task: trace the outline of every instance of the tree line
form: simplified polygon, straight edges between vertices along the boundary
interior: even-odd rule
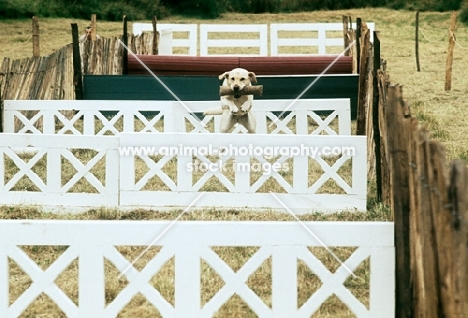
[[[100,20],[115,21],[121,20],[124,13],[131,20],[151,19],[155,15],[159,18],[164,18],[174,14],[203,18],[216,18],[227,12],[254,13],[281,13],[322,10],[331,10],[370,7],[386,7],[399,10],[400,9],[428,11],[444,11],[461,10],[460,15],[461,20],[468,23],[468,0],[418,0],[414,1],[404,0],[48,0],[44,1],[30,0],[0,0],[0,17],[9,19],[24,18],[29,18],[34,15],[42,17],[55,17],[88,19],[91,14],[95,13]]]

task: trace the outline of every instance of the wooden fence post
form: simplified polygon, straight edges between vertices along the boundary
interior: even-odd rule
[[[356,42],[356,50],[357,58],[356,56],[357,62],[357,69],[358,73],[360,70],[360,66],[361,44],[361,32],[362,24],[362,20],[360,17],[356,19],[356,32],[355,36]]]
[[[344,47],[345,51],[344,55],[346,56],[350,56],[350,50],[345,50],[347,49],[350,43],[348,36],[349,27],[351,18],[348,16],[343,15],[342,17],[343,29]]]
[[[358,100],[357,117],[357,135],[366,135],[366,115],[368,103],[369,83],[369,75],[368,73],[370,53],[370,32],[365,23],[363,23],[363,32],[360,34],[363,38],[361,49],[361,58],[359,74]]]
[[[96,14],[92,14],[91,17],[91,40],[94,41],[96,40],[96,36],[97,32],[96,28],[97,28],[96,18]]]
[[[373,80],[372,117],[373,140],[374,142],[375,166],[375,171],[377,191],[377,199],[380,203],[382,200],[382,178],[381,155],[381,135],[379,125],[379,104],[380,99],[379,94],[379,77],[378,73],[380,69],[381,64],[380,39],[380,33],[374,30],[373,36],[374,40],[373,51]]]
[[[452,211],[450,204],[448,186],[448,177],[444,146],[439,141],[430,141],[429,145],[430,157],[430,166],[428,170],[428,182],[430,185],[432,201],[431,199],[432,219],[434,229],[436,245],[434,249],[437,263],[436,268],[438,272],[438,298],[439,310],[438,317],[460,317],[463,315],[459,311],[457,297],[458,297],[455,285],[456,281],[454,274],[455,259],[453,234],[452,223]],[[462,268],[466,271],[466,265]]]
[[[0,81],[0,133],[2,133],[4,132],[3,127],[3,104],[2,89],[2,81]]]
[[[445,87],[445,91],[447,91],[451,90],[452,74],[453,56],[455,44],[455,33],[456,23],[457,13],[454,11],[451,16],[451,25],[449,31],[449,44],[446,63],[446,72]]]
[[[378,121],[380,136],[380,161],[382,196],[382,202],[387,205],[391,205],[392,190],[390,182],[390,170],[389,155],[387,142],[387,128],[385,120],[386,116],[387,102],[387,92],[389,84],[389,78],[387,74],[382,69],[378,71],[378,78],[379,100],[378,110],[379,112],[378,116],[379,122]]]
[[[411,303],[412,297],[412,289],[410,277],[409,222],[409,190],[408,177],[409,163],[407,150],[408,146],[408,110],[403,100],[401,86],[389,86],[387,93],[387,106],[385,112],[385,118],[387,131],[392,133],[387,134],[387,142],[390,167],[390,176],[392,188],[392,192],[391,205],[394,216],[395,232],[395,259],[396,263],[395,300],[395,317],[404,318],[412,317]]]
[[[455,281],[456,294],[455,298],[458,304],[458,310],[452,317],[461,317],[461,314],[468,312],[468,282],[468,272],[467,268],[468,260],[468,207],[468,170],[465,162],[461,160],[452,162],[450,175],[449,198],[452,210],[453,241],[454,239],[453,253],[455,257],[453,261],[454,264],[452,276]],[[455,315],[461,313],[459,316]]]
[[[72,30],[73,52],[73,80],[75,91],[75,100],[83,100],[83,91],[82,74],[81,61],[79,43],[78,32],[78,28],[76,23],[71,23]]]
[[[128,72],[128,49],[127,51],[128,45],[128,39],[127,20],[127,16],[123,14],[123,34],[122,41],[125,46],[123,49],[122,60],[122,74],[127,76]]]
[[[419,9],[416,13],[415,32],[415,53],[416,59],[417,71],[420,72],[420,68],[419,53]]]
[[[427,130],[420,128],[417,120],[412,120],[413,125],[412,129],[409,133],[410,139],[410,148],[409,146],[410,158],[409,190],[410,196],[410,247],[411,279],[413,286],[414,295],[412,300],[414,317],[420,317],[435,318],[440,317],[440,311],[439,285],[437,259],[437,246],[433,213],[434,209],[437,209],[437,200],[431,180],[432,159],[430,151],[430,134]]]
[[[153,37],[152,50],[152,54],[154,55],[158,55],[158,38],[157,24],[157,20],[156,16],[153,16],[152,22],[153,30]]]
[[[32,31],[33,53],[33,57],[40,57],[40,50],[39,31],[39,21],[37,17],[33,15],[32,20]]]

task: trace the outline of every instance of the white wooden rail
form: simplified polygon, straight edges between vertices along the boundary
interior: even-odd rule
[[[118,149],[119,141],[117,137],[105,137],[95,136],[91,138],[80,136],[75,136],[20,134],[12,134],[2,133],[0,137],[0,204],[20,204],[49,206],[57,208],[68,206],[76,209],[93,207],[117,207],[119,202],[119,188],[118,184],[119,156]],[[80,181],[85,181],[90,185],[86,191],[82,189],[78,192],[73,189]],[[24,189],[20,183],[26,176],[36,189]],[[92,155],[86,163],[75,152],[86,151]],[[65,178],[64,162],[69,162],[68,169],[74,169],[75,173]],[[7,170],[11,166],[5,163],[10,160],[18,170],[10,175]],[[34,166],[45,165],[43,176],[38,175]],[[98,178],[92,169],[99,169],[102,175]],[[23,152],[28,159],[24,159],[19,151]]]
[[[197,56],[197,24],[171,24],[157,23],[157,29],[160,33],[159,54],[162,55],[172,55],[174,48],[182,48],[188,53],[184,54],[174,54],[175,55],[184,55]],[[152,32],[153,30],[152,24],[144,23],[133,23],[133,34],[137,35],[143,32],[148,31]],[[164,36],[163,34],[168,34],[168,36]],[[177,33],[177,37],[173,36]]]
[[[107,134],[116,135],[123,132],[220,132],[220,116],[202,116],[203,111],[209,108],[219,107],[220,101],[186,101],[182,103],[171,101],[110,101],[42,100],[31,101],[21,100],[7,100],[4,104],[4,120],[5,132],[11,133],[15,132],[15,121],[23,123],[18,133],[49,134],[103,135]],[[255,100],[253,109],[257,122],[257,133],[262,134],[270,133],[275,134],[281,133],[288,134],[312,134],[351,135],[350,99],[302,99],[300,100]],[[237,125],[233,133],[246,132],[243,126]],[[64,116],[64,111],[74,110],[76,114],[68,117]],[[28,119],[23,112],[35,112]],[[42,129],[36,127],[39,120],[43,120]],[[210,121],[214,121],[213,130],[208,130]],[[114,115],[104,116],[102,112],[114,112]],[[153,116],[147,116],[146,112],[154,112]],[[197,115],[193,116],[188,110]],[[191,128],[186,128],[189,123]],[[285,114],[279,115],[286,110]],[[316,122],[315,126],[310,124]]]
[[[59,134],[88,135],[103,135],[107,134],[116,135],[122,131],[131,132],[139,131],[144,132],[162,132],[166,130],[171,131],[174,119],[169,118],[172,114],[171,109],[175,101],[113,101],[45,100],[23,101],[17,100],[6,100],[4,114],[5,118],[4,130],[8,133]],[[15,123],[16,119],[24,125],[17,132],[15,129]],[[75,115],[68,117],[64,116],[64,111],[75,111]],[[32,117],[28,118],[21,112],[37,112]],[[156,114],[151,118],[142,114],[150,111]],[[42,118],[42,130],[36,129],[37,124]],[[114,112],[114,115],[105,116],[102,112]],[[141,125],[140,129],[135,129],[135,121]],[[122,122],[121,127],[115,127],[118,121]],[[161,123],[157,128],[157,123]]]
[[[140,272],[117,250],[116,246],[148,246],[171,224],[165,221],[58,221],[36,220],[2,220],[0,226],[0,311],[5,318],[18,317],[39,294],[44,293],[70,318],[87,317],[115,317],[137,293],[141,293],[165,318],[178,317],[212,317],[234,293],[238,294],[260,318],[309,317],[318,310],[321,304],[334,294],[359,318],[394,317],[394,262],[393,223],[369,222],[305,222],[305,226],[330,247],[358,247],[335,272],[330,272],[326,267],[307,247],[322,246],[297,222],[178,222],[154,244],[163,248]],[[272,262],[271,309],[246,284],[247,279],[270,257]],[[343,283],[360,264],[370,258],[369,279],[369,307],[359,301]],[[211,246],[259,246],[258,250],[237,273],[212,250]],[[175,306],[171,305],[148,281],[174,256]],[[44,271],[19,247],[29,245],[69,246],[63,254]],[[298,263],[300,259],[322,282],[322,286],[298,309]],[[203,306],[201,302],[201,260],[205,260],[221,277],[226,284]],[[10,305],[9,298],[10,273],[7,259],[15,261],[32,280],[32,285]],[[55,280],[76,258],[78,262],[77,305],[56,285]],[[106,279],[114,282],[118,277],[106,277],[104,262],[107,258],[129,282],[110,304],[105,302]]]
[[[216,207],[282,210],[282,206],[269,192],[274,192],[294,213],[306,213],[316,211],[366,210],[367,180],[361,176],[366,169],[366,136],[342,136],[280,135],[217,134],[203,135],[207,138],[202,138],[197,134],[182,134],[165,133],[163,138],[156,138],[151,134],[120,133],[120,206],[126,208],[144,208],[155,206],[170,208],[181,207],[189,200],[209,186],[210,178],[220,183],[205,193],[193,206],[200,208],[212,208]],[[145,163],[148,171],[139,178],[134,177],[137,159]],[[162,190],[144,190],[148,183],[155,178],[159,179],[157,185]],[[323,194],[324,186],[328,180],[337,184],[338,189],[330,190]],[[176,160],[172,169],[177,171],[175,176],[164,171],[164,166],[170,164],[171,160]],[[340,152],[333,164],[326,160],[332,149]],[[280,189],[275,190],[268,187],[268,182],[276,182]],[[293,179],[287,180],[283,172],[289,172]],[[314,170],[310,165],[311,159],[318,168]],[[156,154],[163,157],[157,160],[152,157]],[[348,169],[341,169],[347,164],[352,164]],[[210,152],[216,158],[209,160]],[[319,154],[314,155],[310,146]],[[227,191],[219,191],[223,186]]]
[[[342,52],[344,48],[343,27],[343,23],[283,23],[279,24],[270,24],[270,56],[289,55],[304,55],[317,54],[321,55],[326,54],[330,54],[329,49],[333,47],[339,47],[338,53]],[[286,47],[293,48],[304,47],[309,47],[308,53],[295,53],[288,49],[288,53],[280,53],[282,48]],[[373,23],[366,23],[372,35],[376,24]],[[331,35],[330,33],[341,31],[340,35]],[[351,26],[356,30],[356,23]],[[309,35],[317,33],[312,37]]]
[[[176,133],[154,134],[122,133],[117,136],[91,136],[12,134],[0,134],[0,204],[40,205],[57,210],[81,211],[98,207],[112,207],[124,209],[143,208],[156,208],[171,209],[180,207],[194,195],[207,191],[194,207],[201,208],[241,208],[282,210],[282,205],[273,198],[269,192],[273,192],[296,213],[304,213],[316,211],[327,212],[349,210],[366,211],[366,179],[361,177],[362,171],[366,171],[366,138],[361,136],[268,135],[226,134],[198,134]],[[277,182],[278,189],[270,189],[267,182]],[[328,189],[326,182],[335,182],[336,187]],[[210,178],[220,183],[210,187]],[[336,156],[332,163],[328,159],[333,152]],[[169,174],[166,165],[173,165]],[[212,156],[205,149],[213,149]],[[37,168],[45,165],[39,174]],[[162,158],[153,157],[157,152]],[[84,181],[89,187],[80,186]]]
[[[198,43],[200,47],[200,56],[213,55],[220,55],[210,53],[210,48],[227,48],[231,48],[228,53],[222,55],[249,55],[270,56],[287,55],[338,54],[329,50],[332,48],[341,48],[340,53],[344,48],[344,42],[342,33],[339,35],[333,34],[343,30],[343,23],[278,23],[269,25],[269,32],[270,48],[268,53],[268,24],[200,24],[200,35],[199,44],[197,40],[197,24],[158,24],[158,30],[167,32],[186,33],[189,37],[179,38],[173,38],[172,34],[160,38],[160,54],[172,54],[174,47],[181,47],[187,50],[187,55],[196,56]],[[144,31],[152,31],[152,24],[146,23],[133,23],[133,34],[139,34]],[[281,53],[282,47],[301,47],[305,48],[303,53]],[[259,33],[257,38],[232,38],[233,32],[238,36],[248,33]],[[373,41],[373,33],[376,24],[368,21],[367,25],[370,31],[371,41]],[[245,50],[245,47],[250,47],[255,49],[246,54],[239,54],[236,50],[241,49]],[[215,34],[216,38],[210,38],[210,34]],[[231,35],[223,38],[222,33]],[[356,30],[356,23],[351,25]]]
[[[249,25],[243,24],[200,24],[200,56],[225,55],[220,53],[210,53],[210,49],[215,48],[249,48],[248,53],[239,53],[234,49],[227,55],[234,56],[246,56],[251,55],[264,56],[268,56],[268,42],[267,25],[259,24],[253,24]],[[218,33],[230,34],[230,37],[213,38],[213,35]],[[254,34],[254,38],[249,37],[250,34]],[[232,38],[235,34],[236,38]]]

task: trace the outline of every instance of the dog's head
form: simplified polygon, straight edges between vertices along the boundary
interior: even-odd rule
[[[219,76],[219,80],[225,79],[227,84],[233,92],[237,92],[241,90],[246,86],[250,86],[253,83],[257,83],[255,74],[246,70],[242,68],[236,68],[232,70],[224,73]]]

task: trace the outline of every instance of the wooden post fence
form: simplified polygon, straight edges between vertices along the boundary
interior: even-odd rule
[[[416,13],[415,32],[415,53],[416,59],[417,71],[420,72],[420,68],[419,53],[419,9]]]
[[[345,51],[344,55],[346,56],[350,56],[350,50],[346,50],[348,47],[351,42],[350,41],[348,35],[349,27],[351,18],[348,16],[343,15],[342,17],[343,29],[344,47]]]
[[[125,46],[123,49],[122,60],[122,74],[127,76],[128,72],[128,49],[127,51],[128,45],[128,37],[127,20],[127,16],[123,14],[123,32],[122,41]]]
[[[468,269],[467,271],[468,257],[467,241],[468,235],[468,170],[465,162],[461,160],[452,162],[451,167],[449,192],[449,196],[451,207],[452,223],[454,247],[453,253],[454,257],[453,259],[454,269],[453,278],[455,282],[455,287],[456,293],[454,297],[458,305],[455,312],[452,316],[455,317],[461,317],[463,313],[468,313],[468,283]]]
[[[39,30],[39,21],[37,17],[33,15],[32,20],[32,32],[33,52],[33,57],[40,57],[40,49]]]
[[[366,135],[366,115],[368,102],[369,90],[369,67],[371,46],[370,43],[370,32],[365,23],[362,23],[361,38],[361,48],[359,78],[358,98],[357,119],[357,135]]]
[[[153,32],[153,36],[152,51],[152,55],[158,55],[158,36],[159,34],[157,30],[157,20],[156,16],[153,16],[152,22]]]
[[[385,110],[385,119],[388,132],[392,133],[387,134],[387,139],[390,167],[390,180],[392,187],[391,207],[394,215],[395,232],[395,244],[396,256],[395,254],[396,278],[395,287],[396,317],[405,318],[412,317],[412,307],[411,309],[412,291],[410,269],[409,218],[409,214],[410,204],[409,199],[408,154],[407,148],[408,142],[408,115],[409,110],[406,103],[403,100],[401,86],[389,86],[387,93],[387,104]]]
[[[71,24],[72,30],[73,54],[73,82],[75,90],[75,97],[78,101],[83,99],[83,90],[82,75],[81,60],[79,44],[78,32],[78,28],[76,23]]]
[[[356,55],[357,64],[356,66],[358,74],[360,70],[360,66],[361,46],[361,36],[362,20],[359,16],[356,20],[356,31],[355,35],[356,43]]]
[[[375,164],[375,172],[377,192],[377,199],[380,203],[382,200],[382,180],[381,157],[381,136],[379,124],[379,104],[380,100],[379,93],[379,87],[378,83],[379,79],[378,75],[381,65],[380,38],[380,33],[375,31],[374,30],[373,36],[374,40],[373,51],[373,71],[372,86],[373,90],[372,95],[373,95],[372,102],[372,111],[367,113],[372,113],[372,116],[368,116],[368,118],[372,117],[372,125],[368,125],[368,129],[372,129],[373,141],[373,146],[375,157],[373,161]],[[369,132],[367,135],[369,136]]]
[[[455,33],[456,23],[457,13],[454,11],[451,16],[451,23],[449,31],[449,44],[446,63],[445,89],[445,91],[447,91],[451,90],[452,78],[452,72],[453,58],[455,43]]]
[[[468,261],[468,170],[465,161],[455,161],[450,164],[451,170],[450,177],[447,167],[444,148],[440,142],[430,140],[430,132],[423,128],[415,117],[411,116],[408,105],[403,101],[401,86],[389,86],[386,74],[381,68],[378,72],[379,102],[379,117],[382,155],[381,159],[383,178],[390,181],[382,183],[384,197],[388,195],[394,219],[396,275],[395,288],[395,317],[423,317],[434,318],[443,317],[454,318],[463,317],[468,311],[468,272],[466,265]]]
[[[91,40],[94,41],[96,40],[97,29],[96,14],[92,14],[91,17]]]

